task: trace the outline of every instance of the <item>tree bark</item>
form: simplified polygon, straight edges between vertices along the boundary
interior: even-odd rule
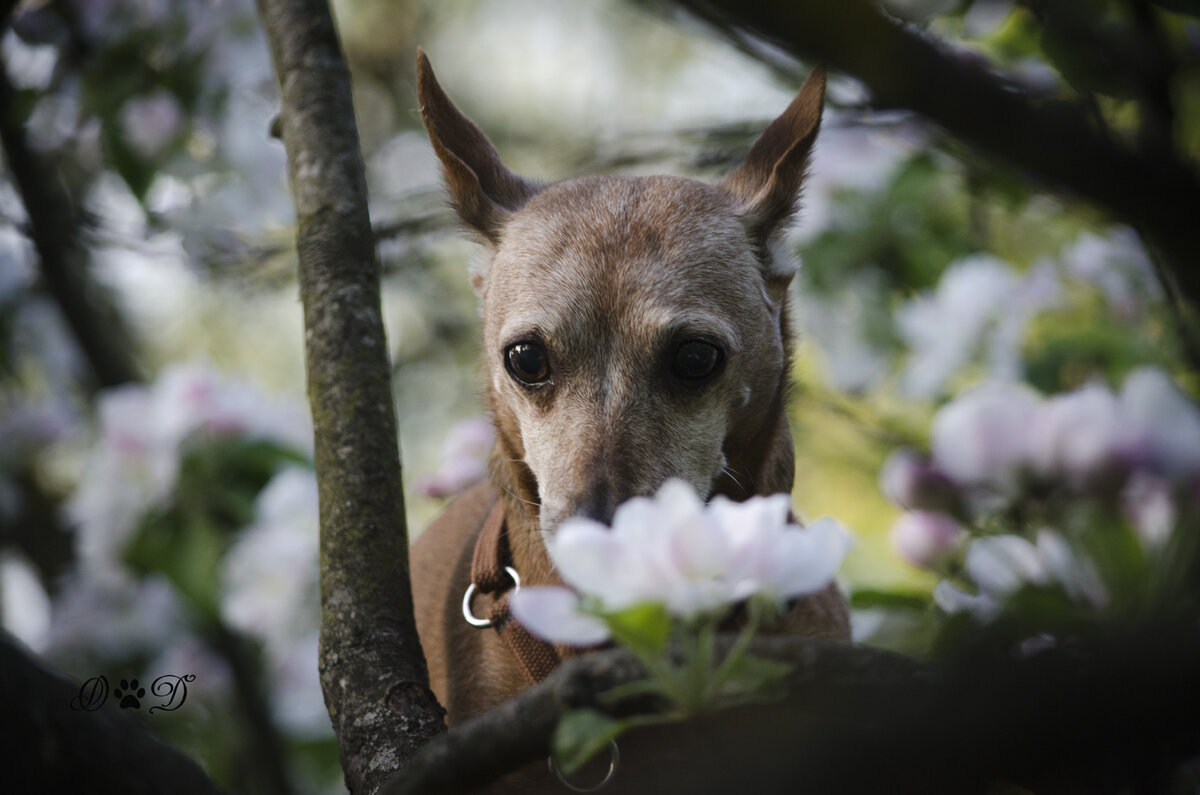
[[[259,0],[259,12],[267,31],[282,98],[280,121],[296,206],[300,290],[304,308],[308,394],[314,421],[316,471],[320,494],[322,624],[320,662],[322,686],[339,744],[347,786],[354,792],[371,792],[431,737],[444,731],[443,711],[428,687],[428,676],[413,617],[403,493],[386,341],[381,317],[379,271],[367,207],[366,185],[352,103],[349,76],[326,0]]]

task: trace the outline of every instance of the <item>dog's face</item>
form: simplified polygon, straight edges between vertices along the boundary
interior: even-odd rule
[[[541,529],[548,533],[568,516],[582,514],[607,522],[618,504],[631,497],[653,493],[668,477],[681,477],[706,496],[723,473],[735,481],[747,475],[730,469],[730,447],[761,435],[764,419],[779,397],[787,362],[781,321],[786,287],[795,267],[771,256],[771,242],[791,213],[819,118],[824,79],[810,80],[792,106],[764,135],[741,168],[718,187],[675,177],[572,179],[545,187],[508,173],[483,135],[445,98],[422,54],[419,61],[422,111],[459,214],[489,247],[490,260],[473,275],[483,303],[485,357],[492,407],[505,453],[522,461],[533,477]]]
[[[653,493],[669,476],[684,478],[705,496],[727,463],[724,450],[730,434],[746,433],[743,420],[762,415],[785,366],[778,305],[768,293],[750,240],[728,192],[688,180],[671,178],[585,178],[552,185],[533,197],[508,220],[482,283],[486,359],[495,415],[506,436],[520,440],[521,453],[537,482],[543,531],[578,513],[607,522],[616,506],[631,496]]]

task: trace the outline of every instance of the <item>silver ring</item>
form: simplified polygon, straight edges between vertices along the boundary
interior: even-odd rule
[[[615,740],[610,740],[610,763],[604,778],[597,784],[593,786],[579,786],[567,780],[559,769],[552,755],[547,757],[548,768],[558,781],[571,790],[577,792],[594,792],[603,788],[611,781],[617,770],[620,760],[619,749]]]
[[[462,604],[462,609],[463,615],[466,621],[473,626],[482,628],[492,626],[492,621],[489,619],[482,619],[474,616],[471,610],[471,602],[476,590],[476,585],[472,582],[466,590]],[[514,568],[506,566],[505,571],[513,581],[515,586],[513,591],[520,591],[520,579],[518,573]]]

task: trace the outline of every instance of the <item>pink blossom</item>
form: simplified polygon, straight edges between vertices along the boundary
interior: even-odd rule
[[[490,420],[483,417],[472,417],[460,421],[451,428],[443,445],[439,469],[436,473],[419,479],[417,485],[418,492],[430,497],[446,497],[462,491],[487,475],[488,458],[495,441],[495,430]]]
[[[941,513],[925,511],[910,511],[901,515],[892,526],[891,538],[894,549],[904,560],[917,567],[925,569],[937,569],[953,556],[965,534],[961,526],[951,517]]]

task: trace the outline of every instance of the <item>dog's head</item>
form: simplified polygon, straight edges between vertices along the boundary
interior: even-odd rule
[[[653,493],[669,476],[685,479],[703,496],[724,489],[736,496],[791,489],[790,437],[783,452],[775,449],[788,430],[782,415],[787,363],[784,303],[787,286],[796,268],[791,258],[776,256],[774,244],[793,212],[821,116],[825,75],[815,71],[786,111],[767,128],[742,165],[716,186],[674,177],[623,178],[586,176],[545,186],[509,172],[482,131],[458,111],[439,86],[425,55],[417,54],[421,110],[457,213],[488,248],[489,259],[472,277],[482,298],[486,372],[501,454],[523,468],[513,486],[538,505],[541,529],[548,532],[570,515],[582,514],[607,522],[616,506],[629,497]]]

